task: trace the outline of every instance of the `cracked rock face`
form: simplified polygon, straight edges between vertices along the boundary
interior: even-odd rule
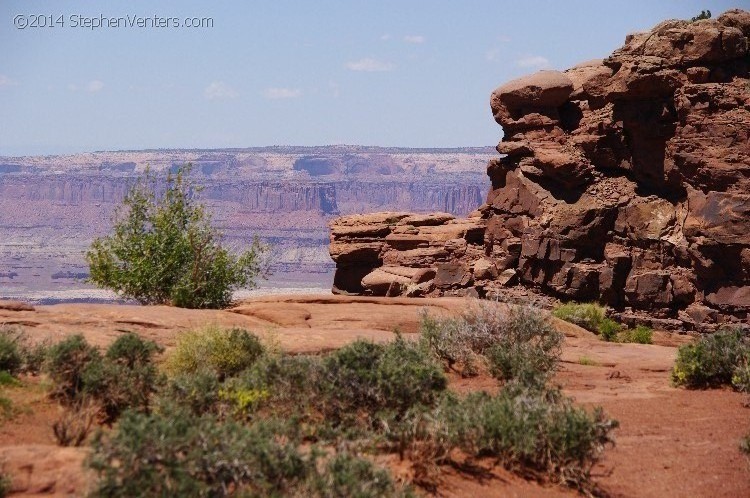
[[[586,62],[564,72],[544,71],[506,83],[493,92],[491,99],[492,114],[505,133],[497,148],[502,156],[490,161],[487,171],[493,187],[476,217],[465,220],[436,218],[422,226],[410,225],[404,212],[393,224],[370,220],[362,224],[351,216],[333,223],[331,255],[337,264],[337,290],[356,293],[430,295],[457,293],[502,294],[513,286],[561,299],[581,301],[598,300],[615,308],[624,319],[648,316],[658,325],[710,330],[723,322],[749,323],[750,293],[750,12],[730,10],[714,20],[662,22],[649,32],[627,36],[625,45],[603,60]],[[429,269],[419,283],[400,267]],[[472,225],[469,240],[456,226]]]

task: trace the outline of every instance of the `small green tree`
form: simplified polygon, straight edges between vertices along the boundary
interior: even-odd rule
[[[122,205],[116,213],[113,233],[94,241],[86,256],[90,269],[90,281],[100,287],[113,290],[124,297],[134,299],[143,304],[166,304],[189,308],[223,308],[230,303],[233,290],[254,287],[258,277],[263,277],[265,270],[263,259],[267,247],[255,239],[250,249],[237,256],[221,245],[221,235],[211,224],[211,219],[204,206],[195,199],[194,193],[200,190],[187,179],[192,166],[189,164],[167,174],[165,182],[149,171],[128,191]]]
[[[691,18],[691,22],[696,22],[696,21],[709,19],[713,16],[712,15],[710,10],[702,10],[700,14]]]

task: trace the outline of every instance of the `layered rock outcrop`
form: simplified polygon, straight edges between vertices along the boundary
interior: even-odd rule
[[[435,295],[456,293],[501,294],[515,285],[564,300],[598,300],[616,309],[624,320],[647,316],[662,326],[708,329],[726,321],[748,322],[750,301],[750,13],[734,9],[713,20],[663,22],[649,32],[627,36],[625,45],[603,60],[587,62],[563,72],[545,71],[507,83],[493,91],[490,108],[505,134],[497,149],[503,156],[490,161],[487,170],[492,185],[486,201],[474,218],[462,220],[435,218],[427,231],[401,213],[393,224],[371,217],[365,220],[349,217],[333,222],[331,254],[337,265],[335,290],[350,292]],[[466,225],[474,227],[468,237],[455,228]],[[445,230],[446,238],[433,236]]]

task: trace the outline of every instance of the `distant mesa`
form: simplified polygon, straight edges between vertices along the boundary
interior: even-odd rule
[[[81,272],[61,271],[52,274],[51,277],[53,280],[62,279],[71,279],[84,280],[89,278],[89,272]]]
[[[295,171],[305,171],[311,176],[344,175],[380,175],[385,176],[403,173],[404,169],[395,162],[391,156],[383,154],[375,155],[353,155],[331,156],[303,156],[296,160],[293,167]]]

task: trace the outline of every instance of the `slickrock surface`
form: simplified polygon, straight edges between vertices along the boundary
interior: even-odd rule
[[[564,72],[546,71],[506,83],[492,93],[491,106],[495,120],[503,127],[504,137],[496,149],[505,156],[490,161],[487,169],[492,185],[485,204],[469,219],[459,220],[436,214],[422,224],[411,222],[407,213],[344,217],[331,223],[331,255],[338,266],[333,291],[377,295],[521,295],[532,292],[561,299],[599,300],[618,310],[623,321],[646,320],[659,327],[711,330],[724,322],[748,323],[750,295],[750,12],[733,9],[710,21],[664,21],[649,32],[629,35],[624,45],[605,60],[586,62]]]

